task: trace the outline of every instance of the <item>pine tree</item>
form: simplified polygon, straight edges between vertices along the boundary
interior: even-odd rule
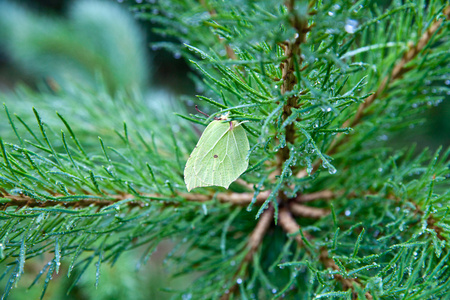
[[[449,94],[450,7],[447,1],[356,1],[201,1],[179,0],[135,5],[136,17],[157,23],[155,32],[173,37],[182,42],[155,44],[189,60],[193,67],[193,80],[200,95],[186,102],[187,109],[175,103],[146,101],[136,92],[127,90],[110,93],[99,84],[97,90],[73,84],[70,88],[37,92],[23,87],[5,98],[5,114],[1,120],[0,207],[0,259],[6,284],[4,299],[24,273],[27,261],[48,253],[48,262],[34,281],[42,281],[43,294],[64,260],[68,261],[68,276],[76,276],[72,288],[90,265],[95,265],[98,282],[102,263],[113,264],[127,251],[143,247],[142,264],[163,240],[173,240],[176,244],[166,260],[173,274],[199,276],[192,286],[182,290],[172,290],[175,299],[321,299],[446,299],[450,297],[449,243],[449,204],[450,150],[418,150],[412,145],[396,147],[392,140],[414,132],[426,112]],[[203,128],[214,117],[228,112],[230,119],[242,122],[250,141],[249,168],[228,190],[218,187],[198,188],[188,193],[183,178],[184,165]],[[192,102],[211,115],[209,119],[193,111]],[[72,114],[67,106],[75,103],[84,110]],[[48,113],[57,105],[57,115]]]

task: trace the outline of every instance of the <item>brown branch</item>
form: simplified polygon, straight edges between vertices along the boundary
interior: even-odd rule
[[[133,207],[138,206],[143,206],[138,197],[134,195],[125,193],[114,195],[106,195],[107,199],[91,199],[89,198],[69,201],[49,199],[43,201],[24,195],[11,195],[5,189],[0,189],[0,196],[11,201],[0,202],[0,210],[4,210],[8,207],[50,207],[60,205],[67,207],[82,207],[95,206],[100,208],[108,206],[122,200],[135,198],[136,201],[128,204]],[[235,193],[223,192],[215,195],[215,198],[222,203],[230,203],[236,206],[246,206],[250,204],[254,196],[254,192]],[[302,203],[322,199],[326,200],[334,198],[337,194],[325,189],[324,191],[315,192],[310,194],[303,194],[296,197],[295,201]],[[214,194],[179,193],[178,196],[190,201],[197,202],[206,202],[214,199]],[[272,191],[268,190],[259,193],[256,198],[255,204],[262,204],[269,196]],[[167,196],[159,194],[143,194],[142,196],[146,198],[161,198]],[[174,201],[173,205],[179,205],[178,201]],[[64,195],[52,195],[55,197]],[[90,195],[86,193],[86,197]]]
[[[128,205],[132,207],[139,206],[143,206],[143,204],[137,196],[130,194],[107,195],[106,197],[110,198],[113,200],[91,199],[82,199],[73,201],[69,201],[49,199],[44,201],[41,201],[25,195],[10,195],[5,190],[2,194],[2,198],[8,199],[11,201],[0,202],[0,210],[4,210],[8,207],[49,207],[61,205],[65,207],[82,207],[95,206],[99,208],[108,206],[122,200],[135,198],[137,202],[129,202]],[[237,206],[245,206],[250,204],[255,193],[247,193],[220,193],[215,196],[217,200],[222,203],[230,203]],[[177,195],[189,201],[202,202],[211,201],[214,197],[214,195],[210,195],[189,193],[180,193]],[[255,204],[261,204],[266,200],[270,194],[270,191],[263,191],[257,195]],[[143,194],[142,196],[146,198],[161,198],[166,196],[159,194]],[[173,205],[179,205],[178,201],[174,201]],[[63,195],[54,195],[58,197]],[[90,195],[87,193],[86,197]]]
[[[250,255],[251,257],[258,248],[262,241],[265,234],[273,220],[274,209],[273,208],[271,204],[268,209],[262,214],[256,226],[249,239],[248,246],[247,246],[250,250],[251,253],[248,253],[246,257],[247,257],[247,261],[249,261]]]
[[[117,195],[109,195],[108,197],[112,198],[115,200],[83,199],[72,201],[66,201],[52,200],[41,201],[30,197],[25,195],[14,195],[6,194],[2,196],[10,201],[0,203],[0,210],[5,210],[9,207],[15,207],[19,208],[26,207],[51,207],[55,206],[72,207],[74,208],[94,206],[98,208],[102,208],[113,204],[121,200],[136,197],[129,194]],[[145,205],[140,202],[129,202],[127,205],[130,207],[142,207]]]
[[[7,202],[0,203],[0,210],[10,206],[19,207],[48,207],[60,205],[67,207],[85,207],[93,205],[101,208],[107,206],[111,205],[118,201],[134,198],[138,201],[140,197],[130,194],[107,195],[106,197],[110,198],[113,200],[89,199],[90,198],[73,201],[56,200],[50,199],[45,201],[41,201],[25,195],[12,195],[2,190],[2,197],[11,200]],[[255,194],[251,192],[237,193],[229,193],[225,192],[216,194],[215,197],[220,203],[230,203],[237,206],[245,206],[250,204]],[[332,199],[335,195],[330,191],[327,190],[308,194],[299,195],[295,200],[299,202],[307,202],[319,199]],[[191,193],[180,193],[177,195],[189,201],[198,202],[204,202],[211,201],[214,197],[214,195],[199,194]],[[261,204],[269,197],[271,190],[263,191],[257,195],[255,204]],[[143,194],[143,197],[150,198],[161,198],[166,196],[159,194]],[[136,202],[132,202],[134,206],[141,206]]]
[[[303,205],[293,202],[289,204],[289,208],[292,214],[296,216],[310,218],[314,218],[318,219],[327,215],[330,213],[330,210],[321,208],[317,208]]]
[[[352,284],[358,284],[356,285],[361,286],[361,284],[358,279],[354,279],[344,278],[342,275],[338,274],[334,274],[334,278],[339,281],[342,285],[344,290],[348,290],[350,289],[353,291],[354,299],[356,299],[356,294],[354,290],[354,285]],[[322,248],[319,258],[322,263],[326,268],[335,270],[336,271],[340,271],[339,267],[336,264],[333,259],[328,256],[328,252],[326,248]],[[373,298],[372,295],[368,292],[366,292],[365,297],[370,300],[374,299]]]
[[[228,300],[230,296],[238,291],[239,284],[235,281],[246,272],[248,264],[253,260],[253,255],[258,249],[261,244],[266,233],[272,223],[274,215],[274,210],[272,205],[269,205],[269,207],[260,217],[258,222],[250,236],[246,247],[248,251],[246,255],[240,264],[237,271],[233,277],[234,284],[222,295],[221,300]]]
[[[303,245],[303,241],[301,235],[297,234],[300,232],[301,228],[298,224],[293,217],[291,213],[287,208],[283,207],[279,209],[278,221],[280,225],[286,233],[291,234],[296,234],[295,237],[296,240],[299,245]],[[309,239],[310,238],[309,234],[304,233],[305,237]]]
[[[250,190],[253,190],[253,184],[251,184],[240,178],[239,178],[234,182]]]
[[[293,90],[298,80],[295,74],[295,67],[297,62],[299,67],[302,63],[302,58],[300,45],[305,42],[307,33],[310,29],[306,17],[297,15],[295,11],[295,0],[286,0],[285,4],[290,14],[290,21],[291,25],[297,32],[295,39],[292,41],[286,41],[279,46],[283,48],[286,59],[281,62],[280,67],[282,74],[282,83],[280,89],[281,94],[283,95],[287,92]],[[280,149],[277,154],[277,173],[280,174],[283,167],[284,162],[288,160],[290,156],[289,144],[294,144],[296,139],[296,132],[295,123],[290,123],[285,128],[285,140],[286,146]],[[284,122],[292,113],[292,109],[299,107],[297,96],[294,95],[289,97],[283,107],[282,118]],[[288,200],[282,188],[277,195],[280,202],[287,202]]]
[[[293,42],[288,41],[284,42],[281,46],[284,50],[286,58],[280,65],[280,68],[282,72],[282,78],[283,82],[280,88],[280,91],[283,95],[287,92],[292,90],[297,83],[297,79],[295,75],[295,60],[298,59],[298,65],[301,65],[302,61],[301,54],[300,45],[305,42],[307,23],[306,19],[299,19],[296,15],[293,20],[293,26],[298,30],[298,35]],[[283,107],[283,111],[282,116],[283,120],[287,119],[292,113],[292,108],[298,107],[298,96],[292,96],[287,99],[286,103]],[[286,126],[286,143],[292,144],[295,142],[296,132],[295,124],[293,123]],[[279,165],[280,170],[283,163],[289,158],[289,147],[287,146],[278,151]]]
[[[221,202],[225,203],[228,202],[234,204],[234,205],[245,206],[250,204],[252,199],[253,199],[254,193],[220,193],[217,195],[217,199]],[[256,203],[258,204],[262,204],[269,196],[271,191],[269,189],[268,191],[264,191],[259,193],[256,198]]]
[[[328,200],[332,199],[336,197],[336,193],[333,192],[329,190],[325,190],[321,191],[307,194],[302,194],[296,197],[295,201],[305,203],[303,202],[308,202],[322,199],[324,200]]]
[[[427,219],[427,223],[429,228],[433,229],[436,233],[437,238],[441,240],[447,240],[442,234],[444,230],[442,228],[435,224],[436,223],[438,222],[432,214],[431,213]]]
[[[429,228],[433,229],[436,233],[437,238],[441,240],[447,240],[442,234],[444,230],[436,224],[438,222],[431,212],[427,218],[427,223]],[[422,216],[426,214],[425,213],[419,206],[419,205],[412,200],[407,200],[415,206],[415,213],[416,213]],[[397,196],[393,199],[396,201],[400,201],[400,200]]]

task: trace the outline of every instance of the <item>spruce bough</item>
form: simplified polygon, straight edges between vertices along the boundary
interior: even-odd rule
[[[70,260],[68,272],[97,262],[115,262],[123,251],[145,246],[143,260],[165,238],[178,242],[171,254],[176,274],[201,273],[201,278],[181,293],[185,298],[228,299],[315,299],[327,298],[394,299],[398,298],[419,299],[446,298],[450,294],[449,247],[449,150],[434,152],[389,147],[390,139],[400,132],[414,132],[420,117],[432,104],[439,103],[449,90],[443,83],[450,71],[448,57],[450,8],[446,1],[400,3],[395,1],[383,7],[371,2],[231,1],[163,1],[157,4],[139,5],[138,17],[162,24],[154,31],[179,38],[184,44],[159,43],[153,46],[167,48],[189,59],[195,69],[193,79],[201,93],[197,103],[217,114],[229,113],[230,120],[242,122],[250,141],[249,168],[229,189],[203,188],[187,194],[183,179],[184,163],[198,139],[196,124],[207,125],[207,120],[198,115],[186,115],[180,107],[178,113],[190,122],[171,116],[164,135],[151,113],[147,125],[130,117],[110,147],[101,138],[99,147],[90,142],[89,133],[77,137],[71,120],[58,115],[64,127],[61,135],[44,123],[38,111],[34,110],[39,132],[34,132],[23,119],[16,118],[5,109],[4,123],[10,123],[12,130],[1,141],[1,260],[8,267],[4,275],[9,277],[6,294],[23,273],[25,260],[46,252],[55,254],[44,271],[50,279],[64,257]],[[129,104],[128,113],[151,111],[137,99]]]

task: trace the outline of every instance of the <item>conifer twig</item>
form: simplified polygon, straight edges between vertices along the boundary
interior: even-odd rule
[[[233,205],[237,205],[242,206],[249,205],[253,199],[254,193],[221,193],[216,196],[218,200],[225,203],[226,202],[232,203]],[[256,196],[256,202],[254,203],[260,204],[264,202],[269,196],[271,191],[269,189],[268,191],[264,191],[260,193]]]
[[[435,224],[438,222],[433,215],[431,212],[427,218],[427,227],[435,231],[436,235],[437,238],[441,240],[447,240],[442,234],[443,230],[442,228]],[[407,200],[415,206],[415,213],[422,215],[426,213],[419,207],[420,206],[411,199]],[[393,197],[396,201],[400,201],[401,200],[397,197]]]
[[[315,193],[304,194],[298,195],[296,199],[295,197],[295,201],[303,203],[304,202],[308,202],[323,199],[323,200],[327,200],[335,198],[336,196],[335,192],[334,192],[330,190],[321,190],[323,191],[313,192]]]
[[[126,199],[131,199],[135,198],[136,202],[129,202],[128,205],[133,206],[143,206],[139,197],[134,195],[125,193],[116,195],[106,195],[104,199],[91,199],[87,197],[91,195],[86,192],[86,199],[77,199],[77,201],[65,201],[63,195],[54,195],[55,200],[53,199],[48,199],[45,201],[39,200],[26,195],[12,195],[4,192],[4,195],[0,195],[6,200],[0,202],[0,210],[4,210],[8,207],[48,207],[60,205],[67,207],[87,207],[93,205],[100,208],[107,206],[112,205],[116,202]],[[250,204],[255,193],[220,193],[215,195],[216,199],[220,202],[225,203],[230,203],[237,206],[245,206]],[[189,201],[202,202],[211,201],[214,197],[214,195],[197,194],[189,193],[180,193],[179,196]],[[270,191],[263,191],[257,195],[255,203],[259,204],[264,202],[270,194]],[[166,196],[159,194],[142,194],[142,198],[161,198]],[[180,204],[174,201],[173,205],[178,205]]]
[[[23,194],[19,195],[11,195],[2,189],[0,196],[5,199],[0,204],[0,211],[12,206],[17,207],[48,207],[60,205],[67,207],[85,207],[93,205],[100,208],[111,205],[118,201],[135,198],[136,202],[130,202],[129,205],[136,206],[142,206],[136,201],[140,201],[139,197],[131,194],[125,193],[114,195],[106,195],[104,199],[92,199],[88,198],[75,201],[64,201],[64,195],[52,195],[57,200],[51,199],[45,201],[39,200]],[[237,206],[245,206],[250,204],[255,194],[250,192],[238,193],[234,192],[230,193],[225,192],[212,195],[189,193],[178,193],[179,196],[189,201],[202,202],[210,201],[215,197],[219,202],[226,203],[230,203]],[[307,202],[319,199],[331,199],[335,195],[330,191],[326,190],[324,191],[308,194],[299,195],[295,200],[299,202]],[[260,192],[256,197],[256,204],[261,204],[269,197],[271,190]],[[143,198],[161,198],[166,196],[159,194],[142,194]],[[86,193],[86,196],[90,196],[91,194]],[[6,202],[6,199],[11,200]]]
[[[0,204],[0,211],[5,210],[9,207],[14,207],[18,208],[27,207],[51,207],[60,205],[66,207],[81,208],[85,207],[94,206],[98,208],[101,208],[112,205],[117,202],[126,199],[136,198],[132,194],[112,195],[108,195],[107,197],[115,200],[99,199],[77,199],[76,201],[52,200],[41,201],[26,195],[17,195],[5,194],[2,196],[4,200]],[[144,207],[144,203],[137,201],[126,203],[130,207]]]
[[[395,81],[401,78],[404,74],[412,69],[411,67],[406,67],[407,63],[413,60],[426,46],[437,31],[441,26],[443,19],[439,19],[429,26],[429,27],[423,34],[416,45],[412,46],[403,56],[401,60],[395,65],[391,73],[384,78],[374,94],[370,95],[358,108],[357,112],[352,120],[348,119],[341,128],[354,127],[361,122],[362,118],[366,115],[368,107],[378,98],[380,98],[389,86],[391,84]],[[341,139],[336,138],[330,146],[327,152],[328,155],[334,154],[338,146],[344,143],[349,138]],[[443,12],[448,20],[450,17],[450,6],[447,6]],[[338,134],[338,136],[342,134]]]
[[[326,248],[322,248],[322,249],[320,253],[319,258],[322,263],[326,268],[335,270],[336,271],[340,271],[339,267],[336,264],[333,259],[329,257],[328,252]],[[348,290],[351,289],[355,295],[354,288],[354,283],[361,287],[361,285],[358,279],[354,279],[344,278],[342,275],[338,274],[334,274],[334,278],[338,280],[342,285],[344,290]],[[366,292],[365,296],[367,300],[372,300],[373,296],[368,292]]]
[[[388,87],[395,81],[401,78],[404,74],[412,69],[405,66],[416,57],[426,46],[442,25],[443,19],[439,19],[430,25],[420,38],[416,45],[412,46],[403,56],[401,60],[394,67],[391,73],[384,78],[374,94],[370,95],[363,103],[361,103],[353,119],[348,119],[342,126],[341,128],[354,127],[361,122],[371,104],[373,104],[376,99],[381,97]],[[327,151],[327,155],[335,154],[338,147],[346,142],[351,137],[347,135],[343,138],[339,139],[342,133],[339,133],[333,141]],[[444,9],[443,13],[448,20],[450,17],[450,6],[448,6]],[[308,175],[305,169],[297,173],[296,177],[302,178]],[[320,167],[320,159],[314,163],[312,172],[314,172]]]
[[[268,209],[264,211],[264,212],[260,217],[257,224],[251,234],[247,243],[247,247],[248,251],[242,262],[240,264],[237,271],[233,277],[234,284],[222,295],[221,300],[229,300],[230,296],[238,291],[239,283],[237,283],[237,279],[245,273],[246,273],[248,265],[253,259],[253,255],[258,249],[261,244],[266,233],[272,223],[274,211],[273,206],[269,205]],[[244,282],[240,282],[241,285]]]
[[[282,78],[283,82],[280,88],[281,95],[292,90],[297,82],[297,79],[295,75],[295,69],[296,59],[299,59],[298,65],[301,65],[302,62],[300,45],[305,42],[306,34],[309,30],[307,26],[307,20],[304,18],[298,17],[294,11],[294,1],[290,0],[286,1],[286,5],[291,13],[291,24],[297,31],[297,36],[293,42],[287,41],[280,45],[284,50],[286,58],[280,65],[280,68],[282,72]],[[283,120],[287,119],[292,113],[292,108],[296,108],[298,105],[296,96],[290,96],[283,108],[282,116]],[[294,122],[285,127],[286,129],[286,144],[293,144],[295,141],[295,137],[296,131]],[[280,169],[283,162],[289,158],[289,147],[285,147],[278,153]]]
[[[295,10],[295,0],[286,0],[285,4],[290,14],[290,21],[291,25],[297,32],[294,41],[286,41],[279,45],[283,48],[286,58],[280,65],[280,69],[282,73],[282,79],[283,81],[280,90],[281,94],[283,95],[287,92],[292,90],[296,84],[298,79],[296,78],[295,71],[296,64],[301,65],[302,59],[300,45],[305,42],[307,32],[310,30],[306,17],[302,16],[298,16]],[[277,173],[281,174],[281,171],[285,162],[289,159],[290,153],[290,144],[295,144],[296,134],[295,124],[291,123],[285,127],[285,138],[286,146],[280,149],[280,150],[277,154]],[[289,97],[283,107],[282,118],[285,121],[292,113],[292,109],[298,107],[298,97],[294,95]],[[278,195],[279,201],[284,202],[288,201],[286,195],[282,189],[280,189]]]
[[[279,212],[279,217],[278,215],[280,225],[287,234],[296,234],[295,237],[296,240],[299,245],[303,245],[303,241],[301,235],[297,234],[300,232],[301,228],[295,220],[292,215],[289,209],[282,207]],[[305,237],[309,239],[310,238],[309,234],[305,234]]]
[[[290,203],[289,208],[292,214],[296,216],[310,218],[317,218],[317,219],[325,216],[329,214],[331,210],[321,208],[317,208],[299,204],[294,202]]]
[[[448,240],[441,234],[444,230],[436,224],[438,222],[433,215],[434,214],[429,214],[429,215],[427,219],[428,228],[429,228],[433,229],[436,233],[437,238],[441,240]],[[420,215],[424,215],[425,213],[413,199],[407,199],[407,201],[413,205],[414,205],[415,209],[415,213]],[[394,201],[399,202],[400,202],[404,200],[398,197],[393,194],[389,194],[385,197]],[[376,195],[376,193],[369,192],[367,195]],[[350,196],[354,197],[358,196],[351,192]]]

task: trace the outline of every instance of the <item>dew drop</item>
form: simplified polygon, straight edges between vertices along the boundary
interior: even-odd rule
[[[386,135],[382,135],[377,138],[377,139],[381,141],[387,141],[388,140],[388,136]]]
[[[328,170],[329,174],[335,174],[337,171],[335,167],[331,165],[330,166]]]
[[[182,297],[183,300],[188,300],[192,299],[192,294],[188,293],[190,294],[183,294]]]
[[[358,22],[355,20],[351,19],[347,19],[346,23],[344,28],[346,32],[351,34],[355,33],[358,25]]]

